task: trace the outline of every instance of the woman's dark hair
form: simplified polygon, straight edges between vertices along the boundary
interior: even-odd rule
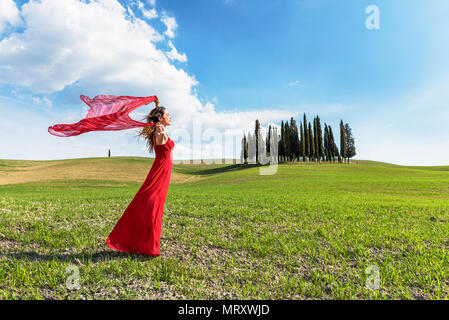
[[[147,145],[150,153],[154,152],[154,145],[153,138],[156,127],[155,125],[151,126],[146,126],[141,128],[138,134],[139,139],[141,136],[147,140]],[[158,117],[163,117],[165,113],[166,108],[163,106],[158,106],[153,109],[150,112],[146,117],[146,122],[149,123],[156,123],[159,121]]]

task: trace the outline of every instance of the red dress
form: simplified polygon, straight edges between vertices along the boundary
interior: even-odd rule
[[[140,253],[152,256],[156,256],[160,255],[160,248],[159,250],[162,223],[164,207],[170,181],[173,157],[172,150],[175,144],[169,137],[165,144],[159,145],[154,144],[155,154],[155,159],[145,181],[109,235],[106,241],[106,245],[115,250],[133,253]]]

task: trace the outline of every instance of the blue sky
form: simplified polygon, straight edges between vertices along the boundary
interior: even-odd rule
[[[105,8],[117,1],[102,0],[97,7],[85,0],[85,6],[76,5],[77,0],[65,0],[71,9],[66,9],[50,0],[43,0],[26,10],[29,1],[15,1],[22,23],[10,17],[0,20],[0,72],[6,70],[6,76],[0,76],[0,108],[21,108],[42,117],[42,128],[46,120],[63,123],[79,121],[86,109],[79,100],[79,94],[157,95],[170,106],[174,122],[172,130],[196,117],[202,119],[205,128],[222,130],[226,127],[252,130],[256,116],[267,126],[293,117],[300,122],[305,111],[310,119],[316,115],[337,130],[340,119],[351,124],[356,142],[357,158],[385,161],[400,164],[429,165],[447,164],[449,133],[446,125],[449,119],[449,58],[449,2],[408,0],[385,1],[339,0],[192,0],[120,1],[119,6],[131,8],[133,16],[153,28],[161,37],[149,36],[156,53],[136,36],[134,52],[127,48],[116,47],[118,54],[107,64],[104,51],[86,54],[92,46],[83,48],[83,52],[75,53],[86,33],[98,34],[98,38],[121,42],[126,38],[126,31],[114,33],[103,24],[92,25],[88,28],[83,24],[57,33],[47,29],[58,28],[58,14],[63,21],[73,14],[77,22],[78,8],[88,8],[94,17],[97,9],[104,19],[117,19],[117,11]],[[97,143],[116,143],[117,139],[123,141],[116,148],[122,155],[145,155],[144,144],[135,142],[130,132],[96,134],[71,140],[72,145],[79,143],[75,153],[71,151],[69,143],[57,141],[63,138],[47,137],[40,139],[46,146],[46,152],[25,153],[17,147],[18,141],[1,151],[0,158],[75,158],[81,156],[102,156],[104,152],[96,155]],[[368,30],[365,25],[368,14],[364,11],[369,4],[379,7],[380,30]],[[147,57],[159,57],[156,52],[170,52],[169,40],[176,49],[178,58],[146,65]],[[50,44],[41,47],[35,43],[26,51],[34,33]],[[8,51],[11,47],[25,45],[24,54],[14,55]],[[135,72],[128,74],[126,68],[134,58],[129,57],[136,57]],[[45,13],[40,9],[54,12],[54,23],[45,19]],[[19,117],[8,120],[11,128],[20,126]],[[37,69],[27,75],[26,69],[36,65],[45,71],[42,75]],[[147,20],[144,10],[156,12],[158,16]],[[163,16],[172,18],[176,26],[162,20]],[[220,151],[219,142],[208,149]],[[192,147],[179,141],[179,149]],[[33,25],[32,18],[43,20]],[[136,29],[145,27],[134,22]],[[92,142],[92,137],[98,137],[97,142]],[[172,27],[173,34],[165,32]]]
[[[446,71],[448,66],[447,45],[443,47],[445,40],[432,34],[448,25],[438,26],[446,16],[449,4],[435,1],[433,7],[418,1],[377,1],[381,14],[381,29],[376,31],[366,29],[364,23],[367,16],[363,10],[374,1],[342,1],[320,0],[298,1],[239,1],[235,0],[230,5],[223,5],[223,1],[158,1],[175,14],[180,27],[177,43],[178,50],[188,52],[189,62],[186,70],[196,75],[204,84],[201,88],[206,95],[217,96],[225,108],[242,103],[256,108],[268,101],[276,101],[280,104],[294,106],[299,100],[320,103],[339,101],[357,102],[361,99],[372,99],[379,96],[394,97]],[[284,85],[299,80],[300,85],[289,87]]]

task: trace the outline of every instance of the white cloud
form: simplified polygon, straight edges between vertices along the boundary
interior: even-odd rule
[[[97,2],[85,3],[75,0],[60,1],[56,0],[43,0],[39,2],[32,2],[24,4],[21,11],[27,26],[23,33],[14,33],[0,42],[0,82],[21,86],[39,93],[59,91],[78,81],[80,86],[109,87],[111,83],[129,84],[133,87],[138,84],[139,89],[165,87],[175,79],[184,83],[194,84],[196,82],[189,76],[170,65],[162,51],[156,49],[154,43],[163,40],[163,36],[150,26],[140,19],[126,20],[126,10],[115,0],[101,0]]]
[[[156,4],[156,0],[147,0],[147,2],[150,6],[154,7]]]
[[[170,39],[168,43],[171,49],[172,50],[166,53],[169,59],[173,60],[177,60],[181,62],[186,62],[187,60],[187,55],[186,57],[185,53],[181,54],[179,54],[177,50],[173,44],[171,40]]]
[[[233,112],[216,112],[213,104],[200,102],[195,86],[199,83],[196,78],[171,64],[170,59],[187,61],[186,54],[179,54],[170,40],[169,45],[172,50],[168,54],[156,48],[155,43],[166,39],[148,23],[136,17],[116,0],[101,0],[89,2],[74,0],[40,0],[26,3],[20,8],[26,27],[21,33],[12,33],[0,42],[0,82],[13,87],[15,92],[30,103],[19,107],[16,101],[4,100],[0,106],[0,115],[7,124],[1,128],[2,145],[0,158],[47,159],[103,155],[103,148],[114,146],[115,155],[137,155],[148,156],[148,152],[142,150],[143,140],[137,143],[134,137],[136,130],[125,130],[121,132],[93,132],[70,138],[53,137],[46,131],[49,126],[60,123],[74,123],[85,117],[88,108],[78,98],[81,93],[92,97],[98,94],[129,95],[140,96],[157,95],[162,105],[167,107],[173,118],[173,125],[166,131],[170,133],[182,128],[192,133],[194,125],[201,122],[202,130],[215,129],[223,132],[227,130],[253,130],[254,120],[258,115],[260,121],[279,121],[290,116],[290,112],[269,111]],[[72,103],[74,95],[79,103],[69,110],[59,102],[48,100],[47,95],[56,93]],[[140,108],[131,116],[138,121],[154,107],[150,104]],[[165,16],[166,27],[173,32],[177,27],[175,18]],[[216,141],[204,144],[208,150],[217,150]],[[32,133],[23,136],[24,127]],[[180,147],[174,149],[175,159],[178,150],[184,149]],[[23,116],[31,120],[21,121]],[[190,149],[195,156],[197,151]],[[36,105],[38,98],[41,104]]]
[[[294,81],[287,83],[287,86],[297,86],[299,84],[299,80],[295,80],[297,81]]]
[[[152,19],[158,17],[158,15],[156,11],[157,10],[153,8],[153,9],[150,10],[142,9],[142,12],[143,16],[147,18],[148,19]]]
[[[176,21],[175,17],[172,17],[168,16],[164,11],[161,20],[164,23],[167,28],[167,29],[165,33],[168,37],[173,38],[175,37],[174,31],[175,32],[178,26]]]
[[[7,30],[8,25],[15,26],[21,23],[21,21],[18,8],[16,6],[13,0],[1,0],[0,3],[0,34]]]
[[[44,103],[46,103],[47,106],[52,107],[53,105],[52,101],[48,99],[48,98],[44,96],[42,99]]]
[[[31,100],[38,104],[42,104],[42,100],[38,97],[34,97],[30,98],[33,99]]]

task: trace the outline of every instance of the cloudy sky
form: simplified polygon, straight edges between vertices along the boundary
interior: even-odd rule
[[[449,1],[387,0],[265,0],[42,0],[38,1],[0,0],[0,159],[57,159],[106,156],[109,148],[113,155],[150,156],[143,141],[136,138],[137,129],[112,132],[90,132],[75,137],[63,138],[50,135],[46,128],[57,123],[74,123],[85,117],[88,107],[78,98],[81,94],[93,97],[99,94],[145,96],[157,95],[162,104],[168,108],[173,120],[167,132],[175,142],[174,159],[239,157],[239,150],[224,147],[224,133],[236,134],[251,131],[257,118],[265,129],[293,117],[300,122],[304,111],[310,120],[316,115],[332,127],[338,141],[338,124],[341,119],[352,127],[356,144],[357,158],[412,165],[448,165],[449,153],[449,6]],[[374,12],[365,9],[374,4],[379,10],[379,29],[368,29],[366,23]],[[154,105],[150,104],[131,113],[135,120],[142,120]]]

